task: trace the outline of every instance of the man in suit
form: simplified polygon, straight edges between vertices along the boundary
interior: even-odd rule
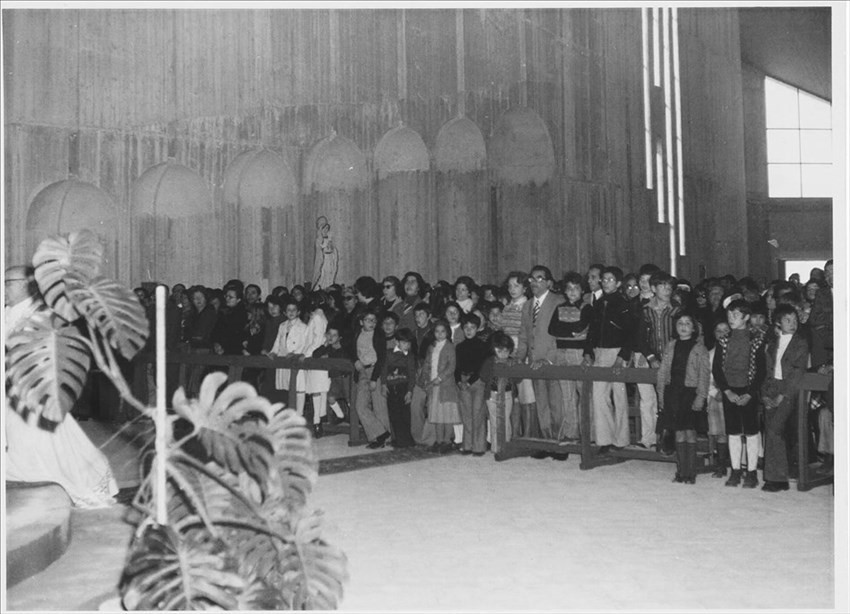
[[[548,364],[554,364],[557,353],[556,338],[548,332],[549,323],[558,305],[564,302],[564,297],[552,291],[552,274],[546,266],[536,265],[531,269],[529,280],[532,296],[523,306],[516,357],[535,368]],[[538,418],[542,437],[549,439],[557,439],[565,414],[561,390],[558,380],[542,380],[534,379],[533,383],[536,400]]]

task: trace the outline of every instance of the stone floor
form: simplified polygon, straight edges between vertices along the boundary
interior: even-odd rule
[[[350,611],[534,611],[740,609],[847,610],[846,580],[836,589],[836,551],[846,572],[846,505],[840,506],[838,543],[834,531],[836,497],[831,486],[775,494],[724,487],[722,481],[701,475],[694,486],[671,483],[672,464],[632,461],[581,472],[574,457],[564,462],[519,458],[497,463],[490,454],[480,458],[452,454],[445,456],[413,455],[398,464],[357,463],[360,469],[320,475],[311,504],[326,511],[326,538],[348,553],[350,577],[340,609]],[[119,505],[103,510],[72,510],[72,541],[65,554],[44,571],[11,588],[4,596],[3,610],[76,611],[95,609],[114,595],[132,529],[122,519],[127,508]],[[105,448],[121,487],[131,487],[138,482],[137,453],[125,438],[115,438]],[[361,454],[388,455],[392,453],[349,447],[343,434],[317,440],[321,460]],[[87,421],[83,426],[97,444],[111,436],[107,427]],[[847,492],[839,488],[840,502]]]

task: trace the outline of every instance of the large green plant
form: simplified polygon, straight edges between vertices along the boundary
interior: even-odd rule
[[[247,383],[226,384],[226,374],[212,373],[203,380],[198,399],[188,399],[180,388],[173,397],[174,415],[167,417],[165,457],[153,459],[166,467],[167,523],[157,522],[156,502],[162,487],[155,486],[153,472],[145,477],[133,503],[140,513],[137,530],[128,554],[120,589],[125,608],[147,610],[204,609],[336,609],[348,576],[345,553],[322,540],[322,514],[306,505],[319,471],[311,436],[303,418],[280,404],[272,404]],[[92,361],[109,377],[127,402],[151,418],[155,412],[133,397],[121,373],[116,353],[130,360],[141,350],[148,336],[148,323],[139,301],[129,289],[99,275],[103,249],[95,234],[85,231],[43,241],[34,256],[35,277],[47,305],[9,337],[7,357],[8,390],[15,410],[23,414],[32,412],[49,421],[60,422],[79,397]],[[200,441],[209,457],[204,462],[184,451],[184,445],[192,437]],[[178,442],[173,439],[173,422],[182,418],[191,425],[191,432]]]

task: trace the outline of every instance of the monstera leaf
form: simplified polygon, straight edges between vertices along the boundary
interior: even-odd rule
[[[281,504],[293,512],[303,508],[310,493],[318,478],[318,462],[315,456],[312,439],[304,418],[291,409],[281,409],[275,413],[269,426],[273,434],[275,449],[273,475],[271,485],[271,495]]]
[[[10,384],[9,396],[16,400],[15,407],[20,412],[31,411],[49,421],[59,423],[72,408],[82,392],[91,362],[90,350],[87,339],[81,335],[77,329],[71,326],[54,327],[49,314],[43,312],[31,318],[25,326],[14,333],[7,340],[7,354],[6,358],[7,376]]]
[[[271,586],[267,580],[261,580],[257,579],[239,595],[238,600],[237,609],[241,611],[250,610],[256,610],[273,611],[289,609],[288,603],[282,596],[282,591],[278,588]]]
[[[343,593],[343,584],[348,580],[347,557],[340,549],[328,544],[321,539],[322,513],[316,512],[300,519],[295,530],[295,542],[287,547],[287,552],[281,566],[284,578],[296,584],[298,588],[294,609],[307,609],[330,610],[337,608]]]
[[[245,472],[255,479],[263,492],[267,492],[269,475],[274,459],[274,445],[271,439],[272,434],[267,425],[273,405],[266,399],[258,395],[252,386],[243,382],[232,383],[219,393],[219,389],[226,381],[227,375],[221,372],[215,372],[206,376],[202,383],[198,399],[187,400],[182,388],[178,389],[173,398],[174,409],[177,414],[192,423],[199,440],[215,461],[235,474]]]
[[[51,237],[41,242],[33,258],[33,265],[35,269],[35,278],[46,303],[59,315],[67,321],[74,321],[81,315],[68,295],[69,286],[87,285],[98,275],[102,262],[103,249],[97,235],[87,229],[69,234],[67,239],[63,237]]]
[[[110,345],[119,351],[128,360],[132,359],[144,345],[149,333],[149,324],[143,308],[133,292],[115,281],[102,277],[97,277],[88,283],[77,277],[72,277],[75,281],[67,285],[66,293],[78,312],[84,316],[94,326]]]
[[[188,539],[167,526],[149,525],[132,544],[120,586],[124,608],[131,610],[234,609],[238,606],[238,595],[247,584],[238,573],[238,565],[235,559],[229,555],[226,544],[198,531]]]

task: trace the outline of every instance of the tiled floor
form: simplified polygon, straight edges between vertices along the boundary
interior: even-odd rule
[[[723,487],[722,481],[701,475],[694,487],[670,482],[673,464],[632,461],[581,472],[574,457],[564,462],[518,458],[497,464],[489,454],[481,458],[452,455],[320,476],[311,504],[326,511],[326,538],[348,553],[350,575],[341,609],[351,611],[516,611],[706,609],[833,609],[834,603],[833,535],[834,501],[831,487],[774,494]],[[121,521],[122,506],[106,510],[73,511],[73,541],[65,555],[48,569],[7,591],[9,610],[91,610],[114,593],[131,529]],[[136,474],[133,450],[116,441],[107,448],[121,486],[131,486]],[[336,435],[315,442],[321,460],[353,454],[384,454],[348,446],[346,436]],[[89,426],[92,439],[102,442],[104,434]]]

